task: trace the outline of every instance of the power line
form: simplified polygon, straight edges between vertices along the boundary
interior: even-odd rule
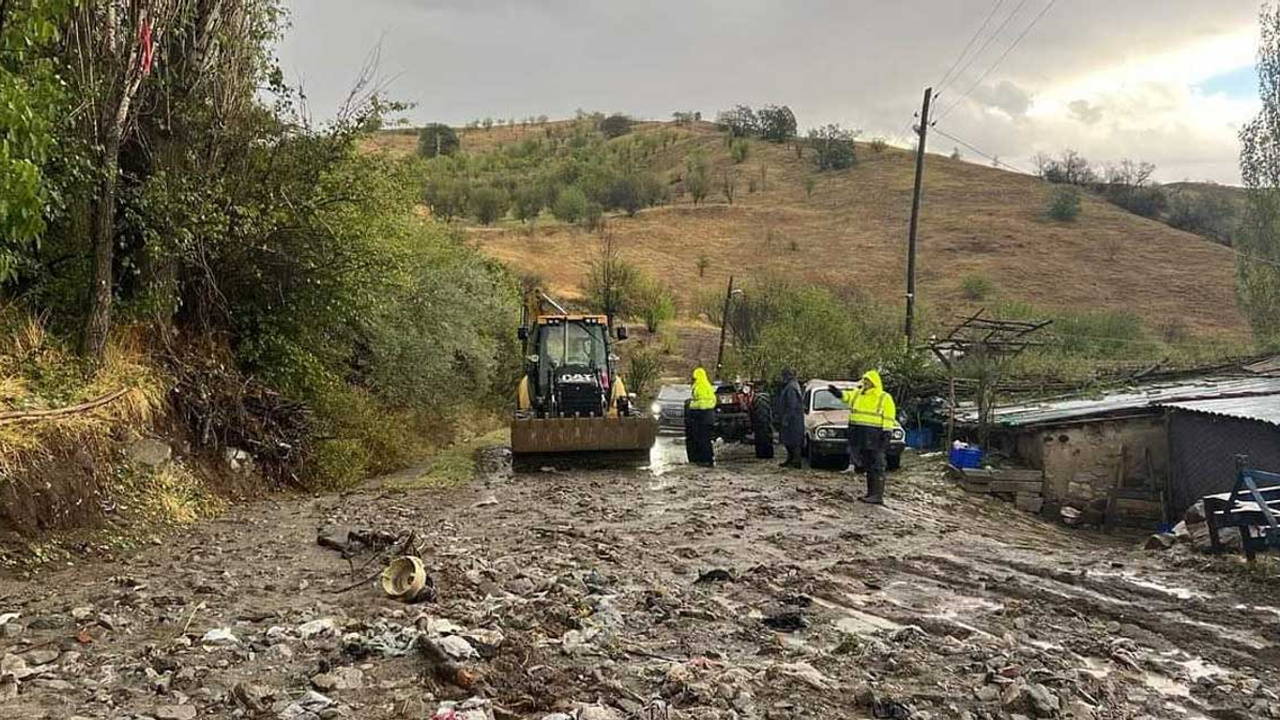
[[[1058,0],[1050,0],[1042,10],[986,72],[979,76],[964,94],[958,98],[939,116],[938,121],[942,120],[962,102],[993,72],[999,67],[1002,63],[1018,46],[1056,4]]]
[[[936,85],[939,95],[946,86],[949,80],[953,79],[952,74],[964,59],[977,40],[988,26],[998,10],[1006,0],[997,0],[981,25],[971,38],[968,43],[940,81]]]
[[[950,82],[954,82],[964,75],[975,62],[984,54],[987,49],[1005,29],[1018,15],[1029,0],[1021,0],[1019,3],[997,28],[987,38],[979,48],[964,64],[952,78]]]
[[[964,140],[953,135],[935,126],[931,126],[934,131],[953,141],[958,143],[967,149],[999,166],[1001,166],[1018,173],[1028,175],[1035,175],[1018,167],[1005,162],[1001,160],[997,157],[986,153]]]

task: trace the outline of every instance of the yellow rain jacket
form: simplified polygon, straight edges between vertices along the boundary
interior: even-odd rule
[[[693,371],[693,380],[691,401],[688,407],[692,410],[714,410],[717,403],[715,389],[709,381],[706,372],[703,368],[699,367]]]
[[[845,391],[842,396],[842,400],[851,410],[849,424],[886,430],[893,430],[896,422],[896,407],[893,397],[883,389],[881,377],[876,370],[870,370],[863,375],[860,389]]]

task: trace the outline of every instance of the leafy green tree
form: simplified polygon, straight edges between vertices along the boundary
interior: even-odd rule
[[[558,220],[568,223],[577,223],[584,219],[587,212],[588,200],[585,193],[578,186],[568,186],[561,189],[551,207],[552,213]]]
[[[761,138],[779,144],[784,144],[792,140],[797,135],[797,124],[795,116],[791,109],[785,106],[766,105],[757,112]]]
[[[442,156],[454,155],[460,148],[459,138],[455,130],[447,125],[435,123],[424,126],[419,132],[418,139],[418,153],[420,157],[431,158]]]
[[[685,184],[695,206],[701,203],[707,196],[711,190],[710,171],[710,165],[704,154],[695,153],[686,161],[686,169]]]
[[[748,141],[743,138],[733,140],[730,150],[731,157],[735,164],[741,164],[747,160],[750,152],[750,146]]]
[[[536,185],[524,185],[517,189],[512,198],[512,205],[516,218],[525,222],[536,219],[543,209],[545,192],[542,188]]]
[[[809,145],[813,148],[819,171],[847,169],[857,163],[855,139],[859,131],[846,129],[837,124],[828,125],[810,130],[808,134]]]
[[[61,27],[72,7],[69,1],[0,4],[0,286],[16,278],[20,265],[45,230],[45,209],[56,189],[51,187],[50,167],[59,121],[68,111],[62,68],[55,55]]]
[[[483,225],[490,225],[504,216],[507,212],[509,204],[509,198],[504,190],[498,187],[484,186],[472,191],[470,197],[470,208],[475,219]]]
[[[746,105],[737,105],[732,109],[718,113],[716,123],[721,130],[728,132],[731,138],[742,138],[760,134],[760,122],[754,110]]]
[[[1258,67],[1262,104],[1259,114],[1241,132],[1243,147],[1241,158],[1242,179],[1246,188],[1246,199],[1241,230],[1235,242],[1237,253],[1237,287],[1240,304],[1249,319],[1257,340],[1272,345],[1280,344],[1280,6],[1267,5],[1261,15],[1261,44],[1258,56]]]

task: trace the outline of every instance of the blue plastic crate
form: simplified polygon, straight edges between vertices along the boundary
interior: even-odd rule
[[[924,450],[933,448],[935,444],[935,437],[933,427],[921,427],[916,429],[906,429],[905,434],[905,444],[909,447],[919,450]]]
[[[974,445],[969,447],[953,448],[949,451],[949,461],[954,467],[964,469],[981,467],[982,457],[982,450]]]

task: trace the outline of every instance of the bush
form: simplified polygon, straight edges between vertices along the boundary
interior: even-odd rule
[[[584,192],[576,186],[568,186],[561,189],[552,205],[552,213],[558,220],[568,223],[577,223],[585,218],[588,208],[588,200]]]
[[[543,207],[545,193],[541,187],[526,185],[517,189],[512,199],[513,210],[517,219],[526,222],[537,218]]]
[[[1128,211],[1146,218],[1158,218],[1163,214],[1168,204],[1168,199],[1163,189],[1157,186],[1148,186],[1136,187],[1120,185],[1107,185],[1103,191],[1103,197],[1110,202]]]
[[[731,138],[743,138],[759,134],[760,126],[759,120],[754,110],[745,105],[737,105],[732,110],[722,111],[717,115],[716,123],[718,128],[729,133]]]
[[[633,122],[631,118],[622,114],[613,114],[603,119],[600,123],[600,131],[606,138],[611,139],[623,136],[631,132]]]
[[[636,348],[631,355],[627,373],[625,379],[628,392],[633,393],[641,403],[647,402],[656,389],[661,373],[661,349],[653,346]]]
[[[1062,222],[1074,222],[1081,213],[1082,205],[1080,192],[1074,187],[1068,186],[1054,188],[1046,208],[1046,213],[1050,219]]]
[[[816,186],[816,179],[810,175],[806,175],[803,182],[806,198],[811,198]]]
[[[1238,209],[1227,198],[1219,196],[1211,192],[1184,191],[1171,193],[1167,222],[1173,227],[1209,238],[1229,246],[1233,244],[1233,240],[1238,221]]]
[[[505,191],[499,188],[486,186],[473,190],[470,199],[471,212],[475,219],[483,225],[490,225],[504,216],[508,210],[509,199]]]
[[[968,275],[963,278],[961,282],[962,295],[967,299],[973,301],[979,301],[987,299],[994,294],[996,288],[993,282],[987,277],[983,275]]]
[[[750,152],[750,146],[748,141],[744,137],[733,140],[730,150],[731,158],[735,164],[741,164],[747,160]]]
[[[870,148],[876,155],[883,153],[888,147],[887,141],[882,137],[876,137],[870,141]]]
[[[369,449],[357,440],[330,439],[318,442],[314,462],[317,489],[343,489],[352,487],[367,478],[372,455]]]
[[[698,270],[699,277],[705,277],[705,273],[711,264],[711,260],[705,253],[701,253],[696,260],[696,266]]]
[[[431,158],[454,155],[460,149],[460,142],[456,131],[450,126],[436,123],[424,126],[419,132],[418,139],[418,155],[425,158]]]
[[[858,133],[835,124],[830,124],[823,127],[810,130],[808,134],[809,144],[813,147],[819,171],[846,169],[856,164],[856,149],[854,140]]]
[[[656,332],[668,321],[673,320],[676,316],[676,307],[674,298],[668,289],[652,279],[644,278],[640,284],[636,305],[640,316],[644,319],[646,327],[650,332]]]

